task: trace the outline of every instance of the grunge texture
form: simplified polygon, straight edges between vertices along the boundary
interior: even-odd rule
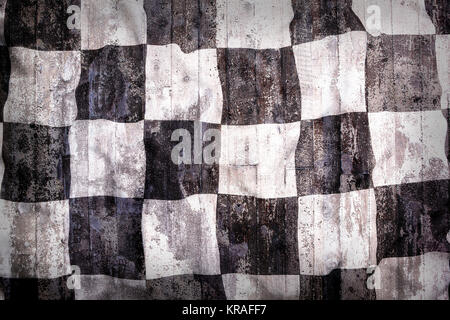
[[[449,153],[450,1],[444,0],[102,0],[0,0],[0,274],[0,299],[448,299],[450,278]],[[193,138],[212,129],[220,131],[220,160],[214,164],[202,162],[174,164],[170,155],[177,142],[170,139],[176,129],[188,131]],[[191,140],[191,149],[204,150],[211,142]]]

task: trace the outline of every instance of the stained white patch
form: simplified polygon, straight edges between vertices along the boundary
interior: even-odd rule
[[[222,107],[223,103],[221,83],[219,78],[217,56],[215,49],[198,50],[190,53],[183,53],[177,43],[164,46],[147,46],[146,75],[146,109],[145,120],[197,120],[212,123],[221,123]]]
[[[144,121],[133,123],[117,123],[106,120],[88,120],[84,121],[75,121],[70,129],[69,140],[71,151],[71,198],[94,196],[111,196],[127,198],[142,198],[144,194],[145,174],[145,149],[143,139]]]
[[[428,34],[435,34],[436,29],[426,11],[424,0],[352,0],[352,9],[359,18],[369,33],[377,37],[380,33],[389,34],[409,34],[413,35]],[[375,9],[379,14],[374,12],[373,7],[375,6],[380,9]],[[379,23],[373,23],[374,19],[379,19]],[[375,14],[378,16],[373,16]]]
[[[376,248],[377,244],[376,225],[376,207],[374,189],[370,189],[339,194],[321,195],[311,195],[299,198],[298,234],[300,265],[300,274],[311,275],[327,275],[334,269],[354,269],[365,268],[376,263]]]
[[[449,179],[449,170],[445,150],[447,130],[447,121],[440,110],[435,111],[411,112],[389,112],[369,113],[369,126],[372,146],[376,163],[372,173],[372,179],[375,186],[391,185],[436,180]]]
[[[221,148],[219,176],[219,193],[223,194],[253,196],[260,198],[277,198],[297,196],[295,165],[295,152],[300,133],[300,122],[285,124],[265,124],[241,126],[221,126]]]
[[[76,119],[77,109],[75,91],[80,79],[81,67],[80,52],[72,51],[40,51],[18,47],[10,48],[11,72],[8,98],[4,107],[4,121],[8,122],[44,125],[58,127],[70,125]]]
[[[143,0],[135,0],[131,1],[125,0],[106,0],[102,1],[94,0],[82,0],[81,11],[81,50],[92,50],[101,48],[107,45],[128,46],[146,44],[147,38],[147,19],[145,11],[143,7]]]
[[[449,300],[448,289],[450,281],[450,268],[449,266],[450,254],[442,252],[430,252],[420,256],[384,258],[376,268],[374,274],[367,280],[376,290],[376,296],[377,300]]]
[[[68,245],[69,231],[69,200],[38,203],[22,203],[0,200],[0,255],[0,277],[13,278],[55,278],[70,274],[70,262]]]
[[[293,46],[293,50],[301,89],[302,120],[312,119],[352,112],[366,112],[365,93],[365,65],[367,36],[365,32],[355,31],[340,35],[330,36],[320,40]]]
[[[441,108],[445,109],[449,108],[450,96],[450,35],[436,35],[435,39],[436,55],[437,68],[438,76],[442,92],[441,101]]]
[[[259,275],[237,274],[222,274],[222,279],[227,300],[298,300],[300,295],[300,279],[298,275]]]
[[[217,195],[207,194],[200,194],[188,197],[182,200],[168,201],[164,200],[144,200],[142,228],[147,279],[152,279],[176,275],[189,274],[198,274],[209,275],[220,274],[220,263],[218,245],[216,235],[216,217]]]
[[[143,300],[146,296],[146,280],[134,280],[117,278],[104,275],[80,275],[80,289],[75,290],[75,300]]]
[[[294,14],[290,0],[228,0],[217,0],[216,4],[217,12],[216,20],[217,26],[216,45],[220,48],[250,48],[257,49],[280,48],[290,46],[291,44],[289,25],[293,18]]]

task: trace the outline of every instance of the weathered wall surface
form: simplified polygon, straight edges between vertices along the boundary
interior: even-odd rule
[[[445,0],[313,0],[32,0],[14,1],[0,0],[0,295],[0,299],[360,299],[448,299],[450,278],[449,154],[450,2]]]

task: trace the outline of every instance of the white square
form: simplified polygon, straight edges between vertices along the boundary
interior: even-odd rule
[[[227,300],[298,300],[300,295],[300,279],[299,275],[258,275],[236,274],[222,274],[222,279]]]
[[[436,59],[438,76],[442,92],[441,101],[441,109],[445,109],[449,108],[450,96],[450,35],[435,35],[435,41]]]
[[[3,181],[5,166],[4,168],[3,156],[0,156],[0,191],[1,193],[2,179]],[[0,123],[0,151],[2,154],[3,150],[3,123]]]
[[[221,153],[219,163],[219,193],[223,194],[253,196],[260,198],[279,198],[297,196],[295,162],[295,153],[300,133],[300,122],[285,124],[265,124],[242,126],[221,126]]]
[[[355,31],[335,36],[330,36],[320,40],[293,46],[293,50],[301,89],[302,120],[315,119],[327,116],[353,112],[366,112],[365,93],[365,65],[367,36],[365,32]]]
[[[5,14],[6,4],[7,0],[0,0],[0,46],[4,46],[6,45],[4,35],[4,26]]]
[[[249,0],[245,1],[239,0],[217,0],[216,4],[217,12],[216,20],[217,26],[216,44],[218,48],[242,48],[265,49],[287,47],[291,45],[290,28],[289,30],[290,23],[294,17],[291,0]]]
[[[368,113],[372,147],[376,163],[372,173],[373,186],[379,186],[421,182],[426,181],[448,179],[449,175],[448,162],[445,150],[447,131],[447,120],[440,110],[435,111],[409,112],[390,112]]]
[[[146,105],[145,120],[195,120],[212,123],[221,123],[223,99],[222,94],[222,89],[219,77],[217,56],[216,49],[209,49],[199,50],[189,53],[184,53],[176,43],[164,46],[147,46],[146,75]]]
[[[22,203],[0,200],[0,277],[11,278],[55,278],[71,274],[68,242],[69,236],[69,200],[38,203]]]
[[[107,45],[128,46],[146,44],[147,40],[147,17],[143,5],[143,0],[81,0],[81,50],[92,50],[99,49]]]
[[[218,245],[216,235],[216,217],[217,195],[207,194],[200,194],[188,197],[182,200],[169,201],[165,200],[144,200],[142,226],[146,271],[146,279],[153,279],[175,275],[192,274],[212,275],[220,274],[220,262]]]
[[[426,11],[424,0],[404,0],[400,1],[396,0],[352,0],[352,9],[359,18],[367,31],[373,36],[377,36],[381,33],[394,35],[405,34],[413,35],[426,34],[435,34],[435,27],[432,22]]]
[[[45,125],[57,127],[68,126],[75,120],[77,113],[77,106],[75,92],[80,79],[81,69],[81,61],[80,52],[74,51],[41,51],[18,47],[10,48],[11,72],[8,98],[4,107],[4,121],[8,122]]]
[[[69,140],[71,151],[71,184],[70,197],[109,196],[128,198],[143,198],[144,194],[146,160],[143,136],[144,132],[144,121],[133,123],[117,123],[106,120],[87,120],[83,121],[75,121],[70,129]]]
[[[324,195],[312,195],[299,198],[298,236],[300,264],[300,274],[311,275],[327,275],[334,269],[353,269],[366,268],[376,263],[377,234],[376,227],[376,202],[373,188],[368,190],[353,191],[348,193]]]

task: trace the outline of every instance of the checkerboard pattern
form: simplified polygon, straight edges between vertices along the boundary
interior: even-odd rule
[[[450,37],[450,3],[446,0],[313,0],[38,0],[0,1],[0,186],[0,299],[444,299],[449,299],[450,267],[449,165]],[[189,163],[175,164],[170,157],[176,145],[172,133],[180,128],[193,138],[187,145],[204,153],[216,142],[219,161],[211,164],[201,158]],[[212,130],[220,131],[220,144],[207,135]]]

